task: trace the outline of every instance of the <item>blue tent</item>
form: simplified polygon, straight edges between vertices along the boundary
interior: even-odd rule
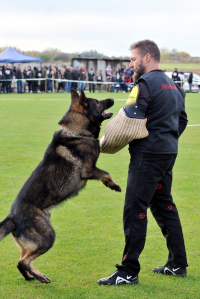
[[[42,59],[40,58],[36,58],[24,55],[20,53],[19,53],[11,47],[8,48],[8,49],[1,53],[0,54],[0,62],[9,63],[15,63],[20,62],[18,63],[33,62],[42,62]]]

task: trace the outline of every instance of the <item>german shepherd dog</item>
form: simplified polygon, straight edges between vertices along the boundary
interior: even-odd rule
[[[36,279],[42,283],[51,283],[50,279],[46,276],[38,271],[33,266],[33,261],[42,254],[48,251],[53,245],[55,238],[55,233],[50,222],[50,215],[49,210],[67,199],[77,194],[79,190],[85,186],[88,179],[93,179],[100,180],[108,187],[113,190],[121,192],[121,188],[115,183],[109,173],[99,169],[95,165],[100,152],[100,148],[98,138],[102,121],[112,117],[112,112],[107,113],[104,111],[114,105],[114,99],[107,99],[100,101],[86,97],[82,90],[80,95],[75,90],[71,90],[71,105],[68,111],[59,123],[61,129],[54,134],[53,138],[44,155],[43,159],[25,183],[16,198],[11,208],[10,213],[0,224],[0,240],[12,232],[13,238],[20,251],[20,259],[17,265],[19,270],[26,280],[31,280]]]

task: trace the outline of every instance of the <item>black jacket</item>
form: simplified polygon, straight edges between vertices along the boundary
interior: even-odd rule
[[[72,80],[72,75],[71,71],[66,69],[64,73],[64,79],[70,80],[71,78]]]
[[[95,72],[88,72],[88,81],[94,81],[95,74],[93,73]]]
[[[6,68],[5,71],[4,75],[5,73],[5,79],[12,79],[13,77],[13,73],[12,69],[10,69]]]
[[[188,83],[190,83],[191,84],[193,80],[193,73],[190,73],[188,79]]]
[[[187,124],[187,116],[185,110],[185,106],[184,102],[185,94],[180,87],[175,84],[162,70],[155,70],[143,75],[138,81],[144,80],[148,87],[150,94],[146,116],[147,118],[147,122],[146,126],[149,133],[149,136],[143,139],[133,140],[130,144],[130,148],[134,151],[157,154],[177,154],[178,150],[178,138],[184,130]]]
[[[178,72],[176,71],[175,70],[172,74],[172,80],[174,81],[178,81]]]
[[[18,79],[22,79],[22,72],[19,70],[17,70],[15,74],[16,78]]]
[[[80,77],[80,72],[78,71],[74,71],[76,70],[72,71],[72,80],[78,80]]]

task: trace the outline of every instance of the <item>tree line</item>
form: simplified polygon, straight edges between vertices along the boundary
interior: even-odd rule
[[[81,52],[67,53],[60,51],[62,50],[50,48],[40,52],[35,50],[29,51],[23,51],[19,48],[13,47],[15,50],[25,55],[32,56],[32,57],[41,58],[44,63],[51,62],[70,62],[73,57],[77,57],[77,56],[81,57],[102,58],[109,57],[101,53],[96,50],[85,51]],[[192,57],[187,53],[183,51],[180,52],[175,49],[170,50],[166,48],[161,48],[161,62],[178,63],[200,63],[200,57]],[[0,53],[6,50],[8,48],[6,47],[0,47]],[[128,57],[120,56],[122,57],[116,57],[119,58],[130,58]],[[116,56],[112,56],[113,59]]]

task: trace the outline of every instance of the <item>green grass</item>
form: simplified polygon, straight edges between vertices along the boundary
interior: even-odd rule
[[[101,154],[98,161],[98,167],[109,172],[122,188],[122,193],[113,192],[98,181],[88,181],[86,188],[80,192],[78,196],[69,200],[52,211],[51,222],[57,235],[53,248],[35,261],[34,266],[53,280],[49,285],[41,285],[38,281],[26,282],[19,272],[16,267],[19,257],[19,252],[10,235],[1,241],[0,248],[0,298],[25,298],[29,299],[42,298],[107,298],[150,298],[154,299],[167,298],[200,298],[199,282],[200,278],[200,240],[199,217],[200,207],[199,203],[200,159],[199,151],[200,145],[200,127],[188,127],[180,139],[178,159],[174,168],[173,196],[178,208],[183,228],[189,265],[187,278],[166,277],[153,274],[151,269],[156,266],[161,266],[166,262],[167,251],[164,239],[150,212],[148,212],[148,228],[146,244],[140,258],[141,268],[139,285],[133,286],[109,287],[100,286],[95,282],[100,278],[109,275],[115,270],[115,264],[121,261],[124,244],[122,217],[129,159],[129,154],[127,148],[114,155]],[[24,95],[0,95],[0,219],[3,220],[7,215],[14,199],[25,181],[41,160],[47,146],[51,141],[54,131],[59,129],[57,124],[70,106],[69,94]],[[200,94],[188,94],[186,98],[186,107],[190,124],[199,124]],[[119,109],[124,105],[125,101],[117,101],[111,109],[116,115]],[[128,94],[118,93],[111,96],[118,99],[126,99]],[[110,96],[109,93],[95,94],[96,98],[102,99]],[[104,123],[101,133],[102,137],[106,122]],[[16,99],[33,99],[29,101]],[[57,100],[43,100],[45,99],[59,99]]]
[[[176,67],[177,69],[188,70],[196,69],[200,69],[200,64],[190,63],[160,63],[160,69],[166,69],[166,70],[170,69],[174,69]]]

